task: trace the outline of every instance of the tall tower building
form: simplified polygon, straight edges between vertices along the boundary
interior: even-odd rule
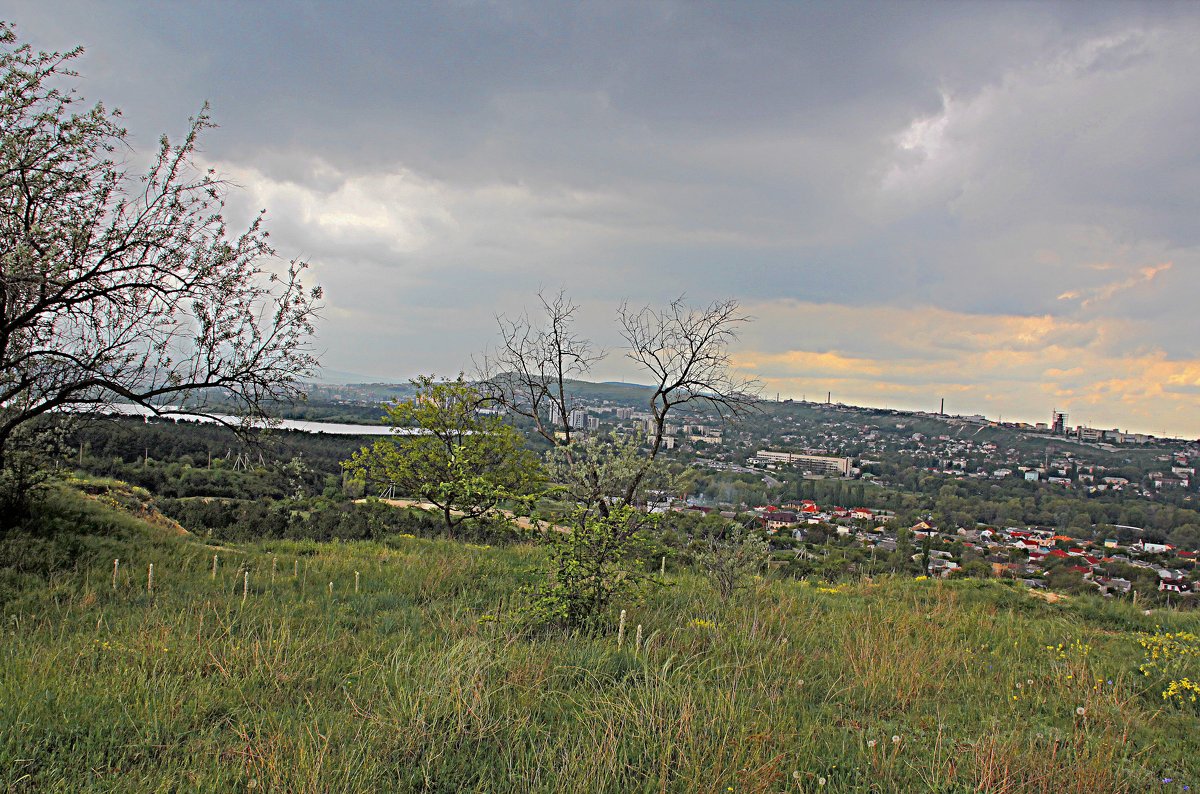
[[[1068,414],[1065,412],[1052,411],[1051,433],[1055,435],[1066,435],[1067,429],[1067,422]]]

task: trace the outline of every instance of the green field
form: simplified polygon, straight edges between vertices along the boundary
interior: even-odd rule
[[[1051,603],[999,582],[890,579],[836,586],[763,578],[723,605],[701,577],[672,569],[642,604],[629,604],[623,643],[616,624],[598,636],[527,631],[518,618],[521,585],[535,580],[544,549],[533,545],[499,548],[397,537],[382,543],[265,543],[215,549],[165,526],[148,526],[118,507],[63,492],[51,501],[53,537],[10,536],[2,541],[0,673],[0,788],[13,791],[901,791],[1178,792],[1200,784],[1198,712],[1188,697],[1163,699],[1166,685],[1195,669],[1194,640],[1180,639],[1143,675],[1144,632],[1197,630],[1196,616],[1080,599]],[[114,589],[113,558],[121,559]]]

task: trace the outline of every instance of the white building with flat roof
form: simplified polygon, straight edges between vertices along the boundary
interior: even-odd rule
[[[759,450],[755,456],[756,460],[762,463],[778,465],[791,465],[806,471],[848,477],[851,469],[852,459],[847,457],[833,457],[809,455],[767,450]]]

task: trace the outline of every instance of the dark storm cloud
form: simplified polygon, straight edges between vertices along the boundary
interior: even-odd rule
[[[761,306],[771,325],[754,340],[780,378],[804,379],[805,367],[865,367],[885,382],[887,356],[907,356],[897,389],[936,377],[921,362],[966,361],[989,349],[994,357],[960,378],[963,384],[1037,382],[1084,401],[1087,383],[1107,379],[1106,362],[1141,356],[1184,393],[1200,322],[1190,297],[1200,293],[1200,148],[1200,12],[1194,4],[832,3],[113,3],[17,2],[0,13],[40,48],[85,47],[83,93],[124,108],[139,145],[148,148],[159,131],[177,132],[207,98],[221,127],[206,139],[204,156],[245,189],[230,205],[240,214],[266,205],[279,249],[309,257],[330,295],[331,313],[322,334],[337,368],[383,375],[452,368],[483,344],[492,312],[517,310],[540,287],[565,285],[596,307],[588,322],[599,330],[623,296],[657,302],[684,292],[699,300],[732,294]],[[432,343],[411,343],[430,322],[441,329]],[[368,335],[390,354],[385,364],[363,340]],[[965,326],[987,329],[973,338],[944,331]]]

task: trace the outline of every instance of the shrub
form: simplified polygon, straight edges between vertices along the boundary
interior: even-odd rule
[[[770,547],[759,535],[739,526],[733,526],[723,535],[712,535],[694,542],[696,561],[722,600],[726,601],[755,574],[761,572],[770,554]]]
[[[646,538],[643,533],[646,522],[656,522],[657,516],[640,515],[633,507],[614,508],[608,515],[590,513],[580,515],[568,533],[552,533],[551,563],[548,580],[530,589],[531,598],[523,613],[536,625],[591,629],[596,627],[612,603],[619,599],[629,603],[638,599],[649,578],[644,568]]]

